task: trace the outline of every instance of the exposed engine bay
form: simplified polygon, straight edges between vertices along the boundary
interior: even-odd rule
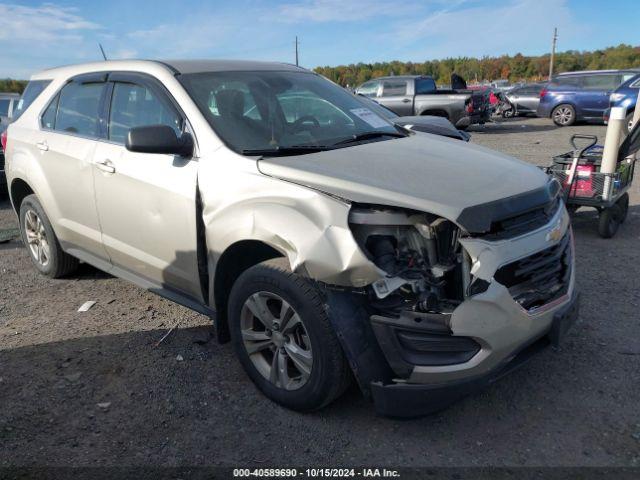
[[[354,206],[350,212],[349,223],[354,236],[360,247],[374,264],[386,273],[386,277],[377,281],[372,285],[371,306],[384,314],[396,316],[407,310],[425,313],[450,313],[464,298],[469,278],[470,260],[459,241],[461,229],[449,220],[427,213],[379,207]]]

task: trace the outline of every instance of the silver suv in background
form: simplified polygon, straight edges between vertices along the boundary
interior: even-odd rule
[[[19,218],[22,237],[36,269],[53,279],[70,274],[81,260],[214,318],[219,341],[231,340],[247,374],[265,395],[288,408],[305,411],[321,408],[339,396],[354,378],[382,415],[409,416],[435,411],[510,371],[546,345],[559,342],[577,315],[572,230],[556,184],[534,166],[481,147],[439,136],[413,133],[388,122],[345,90],[311,72],[288,64],[232,61],[108,61],[43,71],[31,81],[46,87],[9,127],[6,141],[7,169],[12,204]]]

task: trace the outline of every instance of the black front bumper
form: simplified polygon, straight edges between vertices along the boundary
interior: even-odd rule
[[[550,345],[557,345],[561,343],[567,331],[578,317],[579,301],[579,295],[575,293],[570,302],[556,312],[551,328],[542,336],[523,346],[504,362],[493,370],[482,376],[441,385],[394,383],[385,384],[378,382],[371,382],[371,392],[377,413],[384,416],[409,418],[429,414],[445,408],[454,402],[492,383],[521,366],[536,354]]]

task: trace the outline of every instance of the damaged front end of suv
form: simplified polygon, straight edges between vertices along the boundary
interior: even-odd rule
[[[574,288],[573,238],[568,215],[559,194],[560,186],[534,167],[482,148],[415,136],[398,140],[362,145],[347,153],[341,150],[300,156],[259,160],[260,172],[270,177],[315,190],[340,201],[346,210],[338,209],[329,222],[343,231],[346,223],[353,239],[342,237],[338,254],[333,274],[318,275],[314,267],[328,249],[297,249],[292,267],[325,286],[328,315],[362,391],[371,396],[379,413],[391,416],[414,416],[432,412],[506,374],[548,344],[557,343],[576,318],[578,301]],[[403,147],[403,157],[395,159],[394,142]],[[310,241],[310,230],[305,237],[305,244],[321,245],[322,241]]]
[[[557,185],[551,183],[533,195],[474,207],[458,217],[457,222],[433,214],[378,205],[352,204],[349,214],[349,224],[355,241],[367,257],[384,275],[365,288],[327,287],[329,313],[362,390],[371,395],[379,413],[391,416],[415,416],[435,411],[491,382],[520,365],[534,353],[558,340],[577,316],[577,297],[574,293],[572,232],[566,211],[558,197]]]

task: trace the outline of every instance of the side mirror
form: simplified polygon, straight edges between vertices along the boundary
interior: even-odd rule
[[[160,154],[171,154],[186,157],[192,156],[194,145],[192,136],[187,132],[178,137],[173,129],[166,125],[152,125],[148,126],[134,127],[128,130],[125,146],[128,150],[134,152]]]

